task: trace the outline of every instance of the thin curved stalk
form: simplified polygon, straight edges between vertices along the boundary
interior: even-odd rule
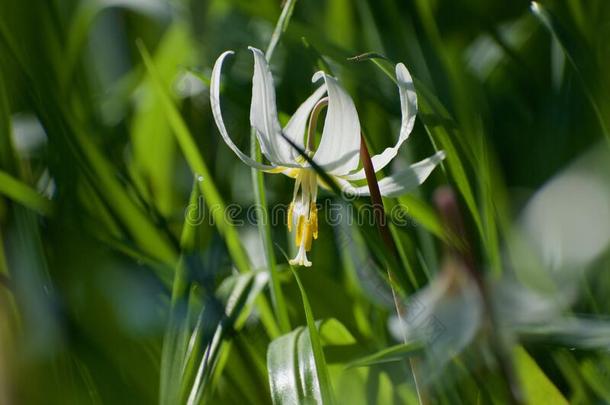
[[[361,136],[361,142],[360,155],[370,193],[370,197],[373,207],[374,219],[384,243],[393,255],[398,259],[398,250],[395,243],[387,223],[383,202],[370,155],[363,136]],[[395,283],[395,275],[388,265],[387,273],[394,303],[398,318],[403,325],[404,319],[405,308],[400,302],[394,287]],[[417,369],[417,363],[415,359],[409,357],[409,364],[414,381],[419,403],[424,404],[428,403],[427,396],[420,385]],[[407,345],[407,339],[403,332],[403,343]],[[403,326],[401,330],[405,330]]]

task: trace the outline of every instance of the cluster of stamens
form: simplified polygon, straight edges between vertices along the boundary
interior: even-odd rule
[[[289,264],[310,267],[311,263],[306,256],[306,252],[310,251],[313,238],[317,240],[318,234],[318,215],[316,202],[317,194],[317,176],[314,170],[310,169],[297,169],[293,199],[289,207],[287,221],[288,230],[291,231],[296,227],[295,232],[295,244],[299,249],[295,258],[291,260]]]
[[[295,258],[289,261],[291,265],[297,265],[309,267],[313,264],[308,259],[306,254],[311,248],[312,240],[318,238],[318,214],[316,202],[317,196],[317,173],[311,168],[305,168],[301,169],[293,169],[289,175],[295,178],[295,187],[293,195],[293,199],[289,207],[287,220],[289,233],[296,225],[295,240],[295,245],[299,248]],[[328,104],[328,97],[324,97],[317,102],[311,112],[307,130],[307,135],[305,145],[305,153],[311,157],[314,149],[314,136],[319,114]],[[306,159],[301,156],[296,160],[301,164],[305,165]]]

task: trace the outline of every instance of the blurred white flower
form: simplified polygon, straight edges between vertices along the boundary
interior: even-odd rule
[[[576,161],[546,184],[533,196],[523,211],[519,225],[522,233],[531,247],[532,253],[537,255],[542,265],[558,278],[577,276],[592,262],[607,249],[610,243],[610,154],[606,145],[600,145]]]
[[[568,314],[569,309],[577,297],[579,281],[587,268],[610,247],[610,152],[604,144],[584,155],[544,185],[529,201],[515,225],[514,234],[508,240],[504,250],[507,272],[499,279],[485,279],[490,308],[485,308],[476,282],[462,265],[452,259],[446,261],[441,272],[407,302],[407,312],[402,322],[397,316],[390,320],[389,328],[396,340],[420,341],[425,344],[431,371],[453,358],[471,343],[482,324],[484,311],[492,311],[496,333],[509,340],[538,338],[580,348],[610,350],[610,319]]]
[[[254,56],[254,68],[250,122],[255,131],[263,154],[268,160],[268,164],[255,161],[241,151],[230,138],[224,123],[220,106],[220,78],[223,61],[233,51],[226,51],[217,59],[212,73],[210,94],[212,111],[218,128],[225,142],[243,162],[252,167],[270,173],[281,173],[295,179],[294,193],[288,216],[288,229],[296,228],[295,243],[299,249],[297,255],[290,263],[296,265],[312,266],[305,253],[311,249],[312,240],[318,237],[317,209],[316,204],[318,184],[322,185],[316,172],[301,154],[302,150],[347,192],[353,195],[369,195],[368,186],[356,187],[351,182],[365,179],[364,169],[358,170],[361,137],[359,119],[352,99],[335,78],[321,71],[314,74],[313,82],[323,81],[322,85],[299,107],[284,128],[280,126],[277,111],[273,78],[262,51],[250,46]],[[375,172],[381,170],[396,156],[401,145],[407,139],[413,128],[417,111],[417,100],[410,74],[402,63],[396,66],[396,76],[400,94],[402,117],[400,134],[395,145],[372,157]],[[443,151],[381,180],[379,184],[382,196],[395,196],[406,192],[421,184],[444,157]],[[313,136],[318,114],[323,107],[328,108],[319,145],[314,147]]]
[[[453,258],[447,258],[443,266],[443,270],[425,287],[420,290],[409,299],[406,305],[406,314],[402,319],[396,316],[391,319],[389,327],[392,334],[397,340],[405,340],[409,342],[419,341],[425,345],[428,359],[425,375],[431,375],[439,371],[452,358],[457,355],[471,343],[480,327],[483,317],[483,306],[481,294],[475,282],[463,267],[463,264]]]
[[[12,133],[12,138],[15,148],[21,156],[28,157],[32,157],[47,145],[47,135],[39,120],[33,114],[27,114],[21,113],[19,114],[15,114],[11,117],[13,130]]]

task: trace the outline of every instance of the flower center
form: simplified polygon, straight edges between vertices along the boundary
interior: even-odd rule
[[[316,201],[317,197],[317,176],[314,170],[310,169],[297,169],[293,199],[289,207],[287,222],[288,230],[291,231],[295,228],[295,244],[299,249],[296,257],[289,261],[291,265],[311,266],[311,262],[307,258],[306,254],[311,248],[312,239],[317,239],[318,235],[318,218]]]

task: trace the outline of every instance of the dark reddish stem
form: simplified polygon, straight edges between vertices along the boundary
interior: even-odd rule
[[[371,158],[363,136],[361,134],[361,140],[360,155],[367,181],[370,193],[370,197],[373,207],[373,213],[375,221],[377,225],[383,241],[391,252],[397,257],[397,249],[387,224],[383,202]]]
[[[485,323],[491,346],[499,366],[500,371],[506,383],[508,398],[512,405],[523,405],[521,390],[516,377],[511,358],[497,330],[498,325],[494,316],[493,305],[483,276],[477,265],[462,217],[457,199],[452,188],[447,186],[438,189],[434,197],[435,203],[447,230],[457,236],[457,245],[447,245],[448,253],[462,262],[470,277],[475,281],[482,299]]]
[[[361,140],[360,155],[369,188],[370,197],[373,207],[373,215],[380,234],[387,247],[391,252],[395,259],[398,259],[398,251],[388,225],[386,218],[382,197],[376,177],[374,167],[363,135],[361,133]],[[403,323],[403,319],[406,308],[401,303],[394,288],[395,278],[390,267],[388,265],[387,273],[393,297],[395,308],[400,322]],[[408,362],[415,382],[415,387],[418,395],[419,403],[423,405],[428,403],[427,395],[425,394],[420,386],[418,372],[418,365],[416,359],[410,358]],[[403,342],[407,343],[405,335],[403,333]]]

